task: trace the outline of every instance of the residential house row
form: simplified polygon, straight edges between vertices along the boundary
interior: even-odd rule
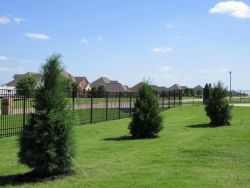
[[[139,83],[130,88],[126,85],[124,85],[118,81],[113,81],[106,77],[101,77],[94,81],[94,82],[90,83],[86,76],[75,76],[65,71],[61,74],[66,78],[67,78],[73,82],[73,83],[77,83],[78,86],[81,91],[90,91],[94,88],[98,89],[100,86],[104,86],[105,91],[110,92],[138,92],[139,89],[143,83],[144,82],[139,82]],[[13,80],[1,86],[0,89],[15,89],[15,87],[17,83],[22,77],[27,76],[31,76],[35,78],[37,80],[38,84],[41,84],[41,75],[40,73],[32,72],[28,72],[24,74],[16,74],[13,76]],[[183,90],[190,89],[186,86],[180,86],[177,84],[175,84],[170,87],[159,86],[155,85],[151,85],[156,92],[159,93],[170,90],[171,91],[176,90],[180,90],[185,91]],[[192,89],[198,90],[202,90],[204,88],[203,87],[199,85]]]

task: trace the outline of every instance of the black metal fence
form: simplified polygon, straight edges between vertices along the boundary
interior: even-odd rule
[[[182,90],[182,105],[189,105],[196,106],[203,105],[204,103],[203,99],[204,97],[204,91],[200,89],[199,90],[195,89],[185,89],[187,90]],[[239,103],[246,104],[250,104],[250,90],[239,90],[237,91],[233,90],[230,92],[229,90],[228,93],[227,100],[232,104],[241,104]]]
[[[229,99],[232,104],[237,103],[242,103],[246,104],[250,103],[250,90],[243,90],[235,91],[233,90],[231,94],[231,100],[229,95]]]
[[[74,114],[74,116],[78,121],[80,125],[98,122],[118,119],[130,117],[132,114],[137,95],[137,93],[132,93],[128,92],[124,93],[116,92],[106,92],[100,95],[95,95],[91,92],[75,91],[69,91],[67,97],[68,106]],[[34,105],[34,98],[32,93],[25,93],[19,90],[0,90],[0,137],[10,136],[19,134],[23,127],[27,121],[29,114],[35,112]],[[174,90],[172,91],[166,91],[158,95],[159,100],[159,104],[162,110],[171,108],[182,105],[182,90]]]
[[[196,90],[198,89],[185,89],[187,90],[182,90],[183,99],[182,100],[183,105],[187,105],[196,106],[203,105],[203,91],[202,89]]]

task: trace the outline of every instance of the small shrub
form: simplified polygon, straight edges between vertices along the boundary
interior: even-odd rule
[[[153,137],[158,133],[159,133],[162,128],[162,118],[160,115],[160,110],[159,106],[158,99],[152,87],[145,83],[146,84],[143,84],[139,90],[139,95],[136,100],[131,123],[129,124],[130,134],[131,132],[133,138],[149,138]]]
[[[47,176],[65,172],[69,170],[71,165],[71,161],[69,155],[72,156],[73,152],[71,132],[71,128],[74,122],[69,112],[66,108],[66,101],[64,89],[62,84],[61,73],[62,69],[60,65],[60,55],[53,55],[48,59],[46,64],[42,68],[42,86],[37,91],[35,95],[35,106],[36,112],[31,115],[27,123],[24,127],[19,140],[20,150],[18,154],[20,162],[32,168],[33,172],[42,176]]]
[[[206,103],[205,109],[207,113],[207,114],[210,118],[211,122],[211,125],[217,126],[222,125],[230,125],[231,115],[231,111],[232,107],[230,106],[228,100],[225,98],[228,96],[228,92],[226,88],[225,89],[223,85],[220,81],[218,84],[213,86],[214,87],[210,89],[210,95],[209,99]]]

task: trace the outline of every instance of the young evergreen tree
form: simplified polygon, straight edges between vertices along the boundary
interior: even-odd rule
[[[18,154],[20,162],[31,168],[35,174],[42,176],[48,176],[69,171],[70,170],[71,164],[70,156],[73,156],[71,128],[74,123],[70,113],[67,108],[66,105],[65,91],[63,91],[63,86],[61,76],[62,69],[61,66],[61,55],[53,55],[47,59],[47,63],[42,68],[42,83],[35,95],[35,113],[31,114],[27,124],[24,127],[19,140],[20,150]]]
[[[209,102],[210,94],[210,89],[209,84],[206,83],[206,84],[203,90],[203,104],[207,104],[208,100]]]
[[[162,118],[160,115],[160,111],[158,99],[152,87],[146,83],[144,83],[139,90],[139,95],[136,100],[131,123],[129,124],[130,134],[131,132],[133,138],[151,138],[161,131],[162,127]]]
[[[228,92],[226,88],[225,89],[223,85],[220,81],[217,85],[215,85],[211,88],[210,89],[210,97],[206,104],[205,109],[207,113],[207,114],[210,118],[211,122],[211,125],[217,126],[222,125],[230,125],[231,115],[231,111],[232,107],[230,106],[228,100],[225,98],[228,96]]]

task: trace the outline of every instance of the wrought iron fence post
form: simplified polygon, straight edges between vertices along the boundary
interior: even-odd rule
[[[162,90],[162,111],[164,108],[164,92]]]
[[[179,106],[181,106],[181,100],[182,94],[182,90],[179,90]]]
[[[90,116],[90,122],[92,125],[93,121],[93,94],[91,91],[91,103]]]
[[[26,112],[26,92],[27,91],[23,90],[23,128],[25,126]]]
[[[193,107],[194,105],[195,94],[195,90],[193,90]]]
[[[175,109],[176,101],[176,90],[174,90],[174,107]]]
[[[108,119],[108,92],[106,92],[106,122]]]
[[[170,96],[171,94],[169,89],[168,96],[168,108],[170,108]]]
[[[119,97],[119,120],[121,117],[121,98],[120,93],[121,95],[120,91],[118,95]]]
[[[242,102],[241,95],[242,97],[241,91],[240,89],[240,103]]]
[[[132,100],[131,91],[129,94],[129,98],[130,112],[130,118],[132,115]]]

